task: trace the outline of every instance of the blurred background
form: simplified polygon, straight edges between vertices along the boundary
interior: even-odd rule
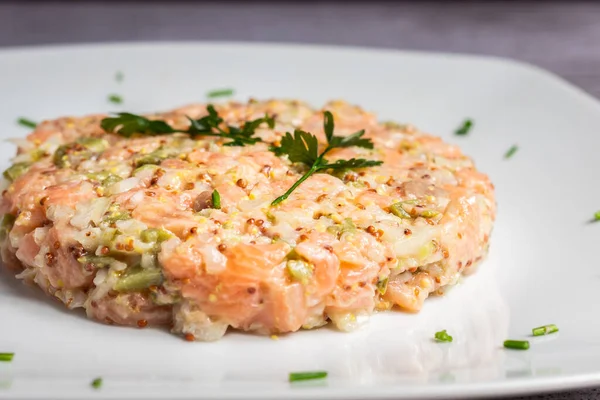
[[[318,1],[314,0],[294,1],[120,1],[116,0],[94,1],[0,1],[0,47],[13,46],[91,42],[196,40],[294,42],[379,47],[401,49],[485,54],[512,58],[532,63],[554,72],[600,98],[600,1],[565,0],[561,1],[377,1]]]

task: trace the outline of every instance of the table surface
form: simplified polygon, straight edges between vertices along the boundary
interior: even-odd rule
[[[415,1],[411,2],[357,1],[306,1],[301,2],[254,1],[238,2],[230,1],[144,2],[138,1],[0,2],[0,47],[83,42],[174,40],[211,40],[293,42],[381,47],[386,48],[483,54],[512,58],[532,63],[551,71],[600,98],[600,1]],[[600,388],[520,398],[531,400],[576,400],[600,399]]]

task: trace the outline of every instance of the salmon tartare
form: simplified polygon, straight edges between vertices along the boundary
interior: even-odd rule
[[[263,334],[274,334],[316,328],[331,322],[341,331],[353,330],[374,312],[395,308],[418,312],[429,295],[441,293],[475,268],[486,254],[495,215],[494,188],[488,177],[475,169],[473,162],[456,147],[407,125],[378,121],[374,114],[342,101],[332,101],[319,110],[296,100],[250,101],[246,103],[200,104],[143,116],[128,113],[61,118],[40,123],[26,139],[14,141],[19,149],[11,167],[6,170],[0,212],[3,216],[0,232],[2,263],[20,279],[34,285],[72,309],[83,308],[89,317],[103,323],[138,327],[165,326],[188,340],[210,341],[220,339],[229,328]]]

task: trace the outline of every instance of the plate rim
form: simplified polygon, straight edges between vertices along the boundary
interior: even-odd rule
[[[20,54],[59,51],[76,51],[112,49],[140,47],[214,47],[243,47],[272,48],[276,50],[284,50],[290,48],[307,51],[348,52],[394,56],[404,56],[453,59],[459,61],[484,62],[503,65],[518,69],[524,72],[533,74],[561,85],[562,89],[566,89],[600,106],[600,100],[584,89],[552,71],[529,62],[508,57],[476,53],[435,51],[408,49],[398,49],[390,47],[375,47],[299,42],[287,42],[208,40],[185,40],[177,41],[171,40],[141,41],[128,40],[126,41],[110,41],[71,43],[62,43],[43,45],[36,44],[0,47],[0,57],[4,54]]]
[[[501,65],[534,75],[560,90],[567,91],[578,100],[584,102],[600,111],[600,100],[595,97],[582,88],[551,71],[527,62],[510,58],[490,55],[397,49],[393,48],[286,42],[242,41],[201,41],[144,41],[98,42],[41,45],[9,46],[0,48],[0,59],[6,56],[33,55],[61,51],[75,52],[92,50],[97,51],[138,48],[173,47],[185,48],[194,47],[218,48],[222,47],[269,48],[275,50],[290,50],[340,52],[394,56],[404,56],[433,59],[438,58],[468,62],[482,62]],[[463,398],[499,397],[540,394],[573,390],[580,390],[600,385],[600,368],[595,372],[575,373],[553,377],[532,377],[471,383],[463,383],[431,386],[426,384],[411,386],[407,391],[411,397],[419,399],[441,399],[459,395]],[[398,399],[399,385],[378,387],[375,393],[365,388],[357,387],[351,392],[345,391],[338,387],[298,391],[294,392],[287,389],[275,389],[272,394],[252,394],[253,398],[275,398],[281,396],[298,399],[302,398],[359,399],[370,393],[369,399]],[[224,393],[221,399],[240,398],[235,393]],[[111,395],[104,397],[101,392],[93,395],[99,398],[115,398],[119,395]],[[10,398],[11,393],[0,392],[0,398]],[[73,398],[81,397],[82,392],[72,393]],[[71,398],[69,393],[66,398]]]

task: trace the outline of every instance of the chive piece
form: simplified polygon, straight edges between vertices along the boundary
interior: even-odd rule
[[[403,202],[397,202],[399,203],[395,203],[390,206],[390,212],[395,215],[403,219],[410,219],[412,218],[410,214],[403,208]]]
[[[507,159],[511,158],[517,151],[518,150],[518,146],[516,145],[514,145],[505,153],[504,158]]]
[[[558,327],[554,324],[551,324],[547,325],[535,328],[532,329],[533,336],[541,336],[554,333],[559,331]]]
[[[91,386],[95,389],[100,389],[103,383],[102,377],[101,379],[100,377],[95,379],[91,382]]]
[[[530,346],[528,341],[512,340],[508,340],[504,341],[504,347],[506,348],[520,350],[525,350],[529,349]]]
[[[15,353],[0,353],[0,361],[5,362],[10,362],[13,360],[14,354]]]
[[[425,210],[420,213],[421,218],[422,217],[427,218],[434,218],[440,214],[438,211],[432,210]]]
[[[468,133],[471,129],[473,125],[473,121],[470,119],[466,119],[463,123],[455,132],[456,135],[467,135]]]
[[[384,296],[387,290],[387,286],[389,281],[389,277],[385,277],[383,280],[380,276],[376,284],[376,288],[379,294]]]
[[[115,74],[115,80],[120,83],[121,82],[122,82],[124,78],[124,74],[120,71],[117,71]]]
[[[19,162],[15,164],[14,164],[6,170],[3,173],[4,178],[5,178],[11,182],[15,181],[16,179],[25,173],[29,169],[30,165],[30,163],[26,162]]]
[[[297,259],[291,259],[287,261],[286,266],[287,271],[293,280],[298,281],[304,285],[308,284],[309,280],[312,276],[314,267],[306,261]]]
[[[205,95],[209,98],[224,97],[228,97],[233,95],[235,90],[231,89],[218,89],[216,90],[210,91]]]
[[[307,372],[293,372],[289,374],[289,382],[303,381],[308,380],[323,379],[327,377],[328,373],[325,371],[311,371]]]
[[[441,330],[443,331],[436,332],[435,335],[435,340],[439,342],[451,342],[453,341],[453,337],[448,334],[446,330]]]
[[[37,124],[37,123],[33,121],[23,117],[19,117],[17,121],[18,124],[24,127],[31,128],[36,128]]]
[[[118,292],[124,292],[140,290],[148,288],[153,285],[161,285],[163,281],[163,276],[161,270],[156,268],[146,268],[134,267],[120,278],[114,285],[114,289]]]
[[[221,207],[221,200],[219,192],[216,190],[215,189],[212,193],[211,199],[212,201],[212,208],[216,209],[220,209]]]
[[[123,102],[123,100],[121,96],[114,94],[112,94],[108,96],[108,101],[115,104],[122,104]]]
[[[145,243],[150,243],[155,242],[160,243],[169,239],[172,237],[170,233],[164,229],[148,228],[150,229],[143,230],[140,234],[140,239]]]

